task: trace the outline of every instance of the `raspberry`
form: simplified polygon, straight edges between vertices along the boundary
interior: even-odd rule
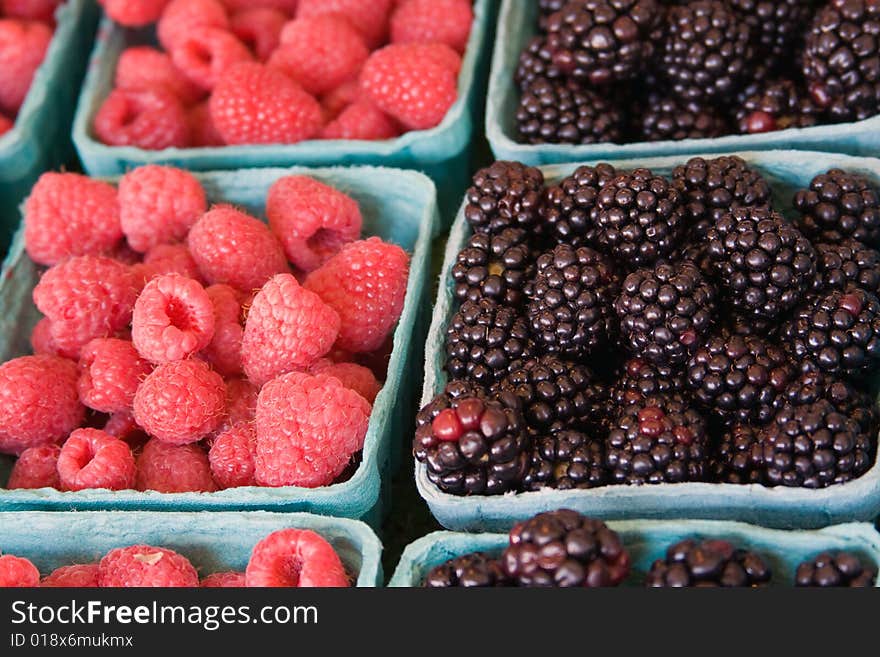
[[[241,345],[243,334],[243,328],[241,322],[241,306],[235,291],[231,286],[221,284],[209,287],[206,291],[213,304],[215,323],[214,334],[211,343],[202,350],[201,356],[219,373],[224,376],[233,376],[242,374],[241,359]]]
[[[284,529],[274,532],[259,542],[253,549],[246,571],[246,583],[248,587],[350,587],[349,579],[339,556],[331,545],[320,535],[310,530]]]
[[[117,64],[115,76],[115,86],[120,89],[139,90],[161,88],[171,92],[185,105],[193,104],[203,96],[203,92],[185,76],[173,63],[169,55],[154,48],[146,46],[129,47],[121,53]]]
[[[141,290],[151,280],[159,276],[173,273],[202,282],[198,267],[187,247],[182,244],[160,244],[149,250],[144,256],[143,262],[132,266],[132,272],[135,277],[135,287]]]
[[[124,442],[97,429],[83,428],[74,431],[63,445],[58,458],[57,467],[62,490],[75,491],[97,488],[104,488],[112,490],[132,489],[135,483],[136,467],[134,458],[128,445]]]
[[[182,360],[159,365],[142,383],[134,399],[134,416],[139,425],[155,438],[176,445],[196,442],[217,428],[222,420],[225,411],[226,391],[222,378],[199,360]]]
[[[255,297],[247,317],[242,345],[242,364],[248,378],[255,386],[260,386],[279,375],[297,369],[306,369],[329,351],[338,335],[340,323],[339,315],[314,293],[302,287],[291,274],[281,274],[271,279]]]
[[[184,359],[206,347],[210,342],[215,331],[213,305],[205,289],[195,280],[173,273],[154,278],[144,288],[135,305],[132,321],[132,339],[135,347],[141,356],[154,363],[164,363]]]
[[[58,477],[57,464],[60,448],[56,445],[45,445],[38,447],[34,447],[24,450],[14,464],[5,487],[9,489],[23,489],[60,488],[60,481]]]
[[[201,580],[200,587],[205,588],[242,588],[246,586],[245,581],[245,574],[237,572],[222,572],[212,574]]]
[[[137,461],[137,473],[136,488],[140,491],[156,491],[162,493],[211,492],[218,490],[212,476],[207,454],[199,444],[174,445],[152,438],[144,447]]]
[[[207,100],[190,108],[188,112],[188,119],[190,130],[192,147],[216,147],[224,145],[224,141],[216,129],[210,111],[210,104]]]
[[[407,51],[411,53],[413,57],[423,58],[431,61],[447,69],[456,76],[459,74],[462,63],[462,59],[460,55],[447,45],[439,43],[423,43],[421,44],[411,43],[406,45]]]
[[[2,136],[14,128],[14,123],[2,114],[0,114],[0,136]]]
[[[392,43],[422,43],[437,42],[445,44],[461,53],[465,51],[473,20],[473,12],[470,0],[409,0],[399,5],[392,16],[390,26]]]
[[[101,412],[110,413],[130,410],[136,392],[141,382],[152,370],[150,363],[141,358],[130,341],[113,338],[99,338],[91,341],[83,348],[79,363],[80,373],[78,384],[78,390],[82,403],[88,407]]]
[[[341,249],[343,245],[359,238],[362,225],[362,216],[357,202],[346,194],[307,176],[287,176],[276,181],[270,188],[266,202],[266,212],[271,229],[281,241],[287,258],[298,268],[308,272],[316,269]]]
[[[61,355],[58,347],[55,343],[51,335],[51,321],[44,317],[39,320],[32,331],[30,338],[30,343],[34,354],[41,355]]]
[[[292,15],[296,8],[298,0],[221,0],[224,6],[231,11],[241,10],[251,8],[267,8],[280,10],[287,14]]]
[[[60,567],[55,570],[41,581],[40,586],[44,588],[93,588],[98,586],[98,564],[79,564]]]
[[[102,430],[106,433],[125,442],[132,449],[133,453],[140,450],[150,437],[139,427],[134,418],[131,410],[126,410],[112,414],[105,423]]]
[[[457,99],[457,77],[446,67],[433,60],[423,57],[419,47],[408,44],[395,44],[374,52],[363,67],[360,78],[361,89],[378,107],[411,130],[424,130],[438,126]]]
[[[256,429],[257,435],[255,461],[256,480],[261,485],[277,487],[294,485],[311,488],[328,485],[343,472],[354,454],[362,448],[370,416],[370,405],[358,394],[342,386],[338,379],[324,375],[311,376],[294,372],[281,376],[267,383],[260,392],[256,412]]]
[[[321,97],[321,102],[324,114],[325,120],[329,122],[334,120],[349,106],[356,102],[360,97],[360,90],[359,83],[356,79],[347,81]]]
[[[297,84],[280,71],[255,63],[242,63],[231,68],[219,80],[210,101],[211,114],[215,125],[224,142],[231,145],[280,143],[291,144],[316,136],[322,126],[322,114],[320,104]]]
[[[63,0],[0,0],[0,14],[11,18],[15,18],[35,20],[51,23],[54,19],[54,15],[57,8]]]
[[[107,96],[94,118],[94,135],[105,144],[113,146],[133,146],[147,150],[161,150],[174,147],[181,148],[188,146],[190,138],[186,112],[180,100],[171,92],[162,88],[137,90],[115,89]]]
[[[25,206],[25,243],[28,254],[37,264],[51,266],[70,256],[107,253],[112,250],[122,237],[116,188],[109,184],[77,174],[63,173],[46,173],[41,176],[33,188]]]
[[[214,438],[239,423],[253,423],[259,390],[251,383],[245,379],[233,378],[226,381],[226,416],[223,422],[214,434]],[[206,441],[211,442],[211,436]]]
[[[10,555],[2,555],[0,558],[0,588],[6,588],[13,587],[17,588],[30,587],[38,587],[40,580],[39,570],[28,560]]]
[[[52,30],[44,23],[7,19],[2,19],[0,23],[0,71],[4,71],[0,79],[0,110],[7,112],[11,115],[16,115],[30,88],[34,75],[42,62],[52,37]]]
[[[399,136],[401,131],[396,121],[377,108],[373,103],[367,100],[361,100],[352,104],[345,109],[332,121],[326,125],[321,135],[323,139],[385,140]]]
[[[208,455],[211,471],[218,486],[222,489],[244,486],[252,486],[256,484],[254,476],[254,455],[256,447],[256,436],[253,424],[245,422],[235,425],[217,436],[213,443]]]
[[[145,545],[136,545],[128,547],[114,549],[101,559],[98,570],[98,586],[103,587],[199,587],[199,580],[197,572],[188,559],[171,550]]]
[[[0,365],[0,453],[18,454],[29,448],[60,442],[83,422],[84,410],[77,393],[77,368],[74,362],[60,357],[37,355],[17,358]]]
[[[157,21],[168,3],[168,0],[98,0],[108,16],[121,25],[128,27],[141,27]]]
[[[126,327],[131,320],[136,291],[133,276],[128,267],[113,259],[101,256],[79,256],[52,267],[42,277],[33,291],[33,300],[37,307],[51,322],[51,335],[56,345],[66,354],[76,355],[85,344],[94,338],[109,336]]]
[[[314,374],[323,374],[337,378],[345,387],[358,393],[372,405],[382,386],[377,380],[371,369],[355,363],[335,363],[327,359],[321,359],[310,368],[309,373]]]
[[[229,21],[226,10],[221,2],[217,0],[172,0],[167,6],[157,24],[157,34],[160,43],[166,51],[172,51],[177,43],[188,36],[196,29],[204,27],[224,30],[229,28]]]
[[[372,0],[367,2],[363,0],[300,0],[297,7],[296,18],[304,18],[331,13],[337,13],[346,17],[363,35],[371,49],[377,47],[386,39],[389,15],[394,4],[394,0]]]
[[[228,70],[236,64],[251,61],[253,57],[249,49],[230,32],[222,29],[207,27],[197,27],[186,35],[182,35],[171,50],[172,61],[191,81],[204,90],[211,91]]]
[[[304,284],[305,288],[319,295],[321,299],[338,313],[341,321],[337,347],[354,352],[370,352],[379,348],[396,325],[404,305],[409,268],[408,255],[398,246],[386,243],[376,236],[368,239],[348,244],[320,268],[309,275]]]
[[[286,14],[279,10],[262,7],[255,7],[237,12],[231,17],[230,28],[234,35],[254,52],[259,60],[265,62],[277,48],[280,43],[281,32],[288,19]]]

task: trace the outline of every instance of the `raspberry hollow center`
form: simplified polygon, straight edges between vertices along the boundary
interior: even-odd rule
[[[195,329],[190,309],[187,305],[176,299],[171,299],[166,306],[166,313],[171,325],[183,332],[188,332]]]
[[[303,566],[303,562],[299,557],[291,556],[283,561],[280,568],[279,576],[286,586],[293,587],[298,587]]]

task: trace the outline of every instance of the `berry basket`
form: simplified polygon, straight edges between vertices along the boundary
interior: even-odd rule
[[[624,144],[602,143],[586,145],[565,145],[555,144],[533,145],[518,143],[515,137],[514,116],[519,99],[518,91],[513,83],[513,76],[521,50],[536,31],[537,3],[517,0],[502,0],[490,78],[486,114],[486,135],[496,158],[519,161],[533,166],[601,158],[624,158],[699,153],[716,153],[744,150],[798,149],[831,151],[860,155],[873,155],[880,152],[880,116],[856,122],[786,130],[754,135],[733,135],[710,139],[691,139],[679,141],[644,142]]]
[[[424,465],[416,462],[416,480],[419,491],[441,524],[453,530],[490,531],[508,528],[514,523],[543,511],[565,507],[605,519],[647,518],[651,519],[690,518],[736,520],[783,528],[813,528],[841,522],[873,520],[880,511],[880,466],[876,463],[865,475],[846,483],[816,490],[752,485],[693,483],[601,487],[587,490],[550,490],[493,496],[457,496],[441,492],[429,479]],[[734,152],[767,178],[774,191],[774,197],[783,200],[779,209],[789,213],[793,190],[806,186],[815,175],[836,167],[864,174],[876,184],[880,183],[880,160],[804,151]],[[429,403],[446,385],[444,338],[455,307],[450,273],[459,252],[472,233],[461,209],[452,227],[441,275],[441,285],[426,346],[426,376],[423,389],[423,405]],[[667,175],[687,158],[675,156],[632,160],[607,160],[620,169],[647,167],[659,175]],[[544,166],[542,170],[548,184],[556,183],[576,169],[580,164]]]
[[[430,265],[430,244],[437,218],[436,191],[430,180],[418,172],[368,167],[324,169],[270,169],[204,173],[197,175],[210,201],[238,204],[255,216],[263,216],[263,204],[268,190],[276,179],[293,174],[308,175],[349,194],[360,204],[364,219],[363,234],[377,236],[400,245],[411,254],[410,273],[403,312],[396,329],[385,384],[374,403],[360,465],[349,480],[320,488],[239,488],[211,493],[162,494],[155,492],[116,491],[60,492],[52,489],[28,490],[2,490],[13,460],[0,457],[0,510],[124,509],[177,511],[258,509],[280,511],[306,511],[344,517],[379,519],[382,508],[380,495],[384,477],[400,458],[400,438],[412,424],[411,409],[418,385],[411,363],[420,361],[428,310],[424,286]],[[18,231],[4,266],[0,288],[0,359],[4,360],[30,353],[29,334],[39,315],[30,295],[42,272],[24,252],[23,230]]]
[[[826,550],[845,550],[854,552],[877,567],[880,563],[880,534],[869,524],[854,523],[838,525],[815,531],[780,531],[743,523],[719,521],[685,521],[681,522],[634,520],[609,523],[610,528],[619,534],[632,559],[632,573],[626,584],[636,585],[641,583],[654,560],[663,557],[667,548],[680,540],[691,537],[726,540],[739,547],[756,551],[765,558],[773,573],[776,586],[793,583],[795,570],[800,562]],[[451,532],[434,532],[412,543],[406,547],[389,583],[389,587],[419,587],[430,570],[450,559],[470,552],[481,551],[499,555],[508,542],[507,534],[467,534]]]
[[[57,27],[43,63],[36,74],[13,129],[0,138],[0,253],[5,252],[18,222],[17,205],[27,193],[40,172],[71,160],[73,156],[69,133],[76,98],[85,68],[87,54],[93,39],[98,13],[95,3],[88,0],[69,0],[56,14]]]
[[[434,179],[438,187],[443,215],[452,217],[460,193],[465,187],[474,123],[482,106],[488,62],[489,35],[494,22],[497,6],[492,0],[477,0],[474,4],[474,22],[459,78],[459,96],[441,124],[431,130],[410,132],[394,139],[382,141],[309,141],[291,145],[230,146],[218,148],[167,149],[163,151],[149,151],[133,147],[109,147],[95,140],[91,129],[95,114],[112,87],[116,65],[120,54],[127,46],[154,42],[152,30],[137,31],[124,29],[105,18],[101,25],[74,119],[73,139],[84,167],[90,175],[103,176],[118,175],[135,166],[152,163],[169,164],[194,171],[238,169],[243,167],[361,165],[389,166],[421,170]]]
[[[131,513],[93,512],[66,514],[44,512],[0,513],[0,552],[30,559],[44,575],[56,568],[74,563],[95,562],[111,549],[137,544],[147,544],[174,550],[189,558],[202,575],[220,571],[244,571],[254,545],[274,531],[287,528],[310,529],[327,539],[342,559],[348,573],[354,577],[358,587],[373,587],[382,585],[381,543],[371,529],[361,522],[346,519],[328,518],[302,513],[287,514],[271,513],[164,513],[138,512]]]

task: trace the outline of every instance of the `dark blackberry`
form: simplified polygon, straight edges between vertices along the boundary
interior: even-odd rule
[[[504,572],[500,560],[484,553],[478,552],[454,558],[431,569],[425,578],[423,586],[427,588],[478,587],[502,587],[511,585],[509,580]]]
[[[729,133],[729,127],[723,115],[714,108],[691,101],[682,101],[676,98],[653,93],[647,97],[636,121],[635,129],[641,140],[652,142],[657,141],[712,138],[721,136]]]
[[[658,365],[682,366],[698,346],[702,338],[711,328],[715,306],[715,290],[693,263],[685,261],[677,263],[661,262],[652,269],[641,269],[629,275],[624,281],[621,293],[615,302],[614,307],[619,319],[622,342],[632,353]]]
[[[680,395],[653,396],[621,408],[616,419],[612,422],[606,443],[606,463],[611,484],[652,484],[703,481],[707,474],[707,437],[705,420],[697,411],[691,408]]]
[[[830,402],[838,412],[857,421],[862,432],[874,437],[880,427],[880,411],[873,396],[868,392],[857,389],[847,382],[816,370],[811,370],[803,373],[789,385],[785,392],[785,400],[792,405],[807,405],[822,400]]]
[[[450,407],[455,400],[468,397],[480,397],[485,396],[486,391],[481,387],[470,382],[459,380],[454,380],[449,382],[441,393],[437,395],[416,414],[416,429],[418,430],[431,423],[440,412]]]
[[[684,100],[723,100],[732,97],[748,77],[752,68],[753,52],[749,25],[726,3],[720,0],[697,0],[683,5],[671,7],[668,12],[666,36],[663,45],[658,69],[669,81],[675,94]]]
[[[807,34],[803,56],[803,73],[814,101],[828,112],[829,116],[836,121],[862,120],[877,114],[880,109],[880,26],[880,4],[873,0],[829,0],[825,6],[817,13]]]
[[[539,28],[542,30],[546,30],[546,24],[547,20],[551,15],[564,7],[568,0],[538,0],[539,14]]]
[[[534,257],[528,242],[528,232],[523,229],[509,228],[495,235],[474,234],[459,254],[451,271],[454,287],[454,294],[457,299],[476,301],[482,298],[490,298],[500,303],[515,308],[524,302],[524,288],[534,273]]]
[[[862,588],[873,587],[877,579],[877,567],[871,562],[864,561],[856,554],[849,552],[823,552],[817,556],[801,563],[797,568],[795,576],[795,586],[802,587],[841,587]]]
[[[664,587],[703,587],[748,588],[765,586],[771,579],[771,570],[762,557],[754,552],[736,548],[729,542],[722,540],[704,540],[686,539],[668,548],[665,559],[659,559],[654,562],[647,576],[645,586],[654,588]]]
[[[620,281],[614,268],[606,257],[589,247],[575,248],[562,244],[538,257],[535,278],[527,287],[529,321],[532,335],[538,347],[548,352],[561,354],[567,357],[582,357],[605,348],[617,339],[618,325],[612,304],[620,289]]]
[[[576,247],[591,244],[595,241],[596,231],[592,216],[600,190],[618,174],[611,164],[601,163],[594,166],[581,166],[559,184],[548,188],[541,215],[545,225],[550,232],[555,241]]]
[[[795,307],[814,284],[816,254],[811,244],[798,229],[779,214],[766,206],[738,207],[721,217],[707,233],[710,257],[723,290],[734,311],[739,315],[773,320]]]
[[[532,38],[521,52],[514,75],[514,80],[520,91],[524,92],[537,80],[559,81],[564,80],[564,75],[554,63],[554,58],[558,50],[558,38],[549,39],[545,36],[537,36]]]
[[[817,255],[817,275],[814,289],[816,293],[823,294],[833,291],[844,291],[853,286],[875,294],[880,293],[880,252],[854,240],[846,240],[838,244],[815,244]]]
[[[684,377],[678,369],[665,366],[659,366],[640,358],[632,358],[625,363],[610,391],[610,400],[613,406],[619,407],[644,401],[648,397],[675,393],[680,394],[686,393],[687,389]]]
[[[465,217],[475,232],[495,234],[508,227],[531,229],[537,228],[540,223],[540,212],[544,190],[543,174],[539,169],[526,166],[518,162],[497,161],[488,167],[480,170],[473,177],[473,184],[466,192],[467,204],[465,208]]]
[[[530,444],[520,409],[515,404],[507,405],[496,399],[481,397],[462,397],[449,401],[449,406],[437,414],[430,423],[423,424],[416,431],[414,442],[414,455],[420,461],[425,463],[429,479],[443,492],[455,495],[495,495],[519,489],[528,466]]]
[[[822,110],[816,105],[808,94],[801,90],[792,79],[769,80],[758,86],[754,92],[739,98],[734,115],[739,132],[743,134],[757,134],[792,128],[804,128],[818,125],[822,117]]]
[[[623,118],[618,106],[613,100],[573,83],[539,78],[530,84],[522,94],[515,116],[520,143],[537,144],[549,143],[586,144],[605,142],[620,142],[623,135]]]
[[[604,441],[579,431],[561,430],[535,438],[531,456],[530,467],[524,479],[523,486],[526,490],[534,491],[546,488],[564,490],[593,488],[605,485],[606,477],[604,466]]]
[[[506,375],[510,364],[530,353],[528,323],[516,310],[502,306],[490,299],[482,299],[478,302],[466,301],[453,317],[447,330],[446,341],[446,370],[452,379],[464,379],[488,387]]]
[[[554,511],[541,513],[514,526],[510,533],[508,546],[503,553],[502,562],[507,573],[519,586],[544,587],[597,587],[616,586],[626,578],[630,569],[630,558],[617,534],[601,521],[586,517],[567,508]]]
[[[873,248],[880,246],[880,194],[875,186],[864,176],[835,169],[814,177],[808,189],[797,192],[794,198],[794,206],[800,213],[798,227],[814,241],[828,243],[839,243],[849,238],[854,239]]]
[[[750,27],[756,48],[756,57],[771,69],[785,64],[785,58],[791,57],[791,51],[802,41],[804,33],[808,28],[814,12],[813,2],[804,0],[730,0],[730,3]]]
[[[735,423],[724,432],[718,445],[716,452],[712,455],[710,467],[711,475],[711,480],[719,483],[740,484],[760,484],[764,480],[763,453],[760,429],[747,424]]]

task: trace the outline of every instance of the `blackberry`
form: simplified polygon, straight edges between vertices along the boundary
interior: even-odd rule
[[[760,429],[747,424],[734,423],[723,434],[716,450],[711,459],[710,469],[712,481],[720,483],[739,484],[759,484],[764,482],[764,469],[760,466],[763,462],[763,450]]]
[[[699,0],[670,8],[668,12],[667,29],[659,64],[659,70],[669,81],[675,94],[684,101],[724,100],[733,96],[749,75],[752,67],[753,52],[749,25],[726,3],[720,0]]]
[[[677,369],[666,366],[658,366],[644,359],[638,358],[632,358],[625,363],[610,391],[610,401],[614,406],[619,407],[644,401],[648,397],[675,393],[682,394],[687,392],[685,379]]]
[[[654,562],[647,576],[645,585],[652,588],[665,587],[701,587],[752,588],[766,585],[771,580],[771,570],[762,557],[754,552],[736,548],[729,542],[722,540],[704,540],[686,539],[668,548],[665,559],[659,559]]]
[[[733,309],[737,314],[774,320],[797,305],[814,283],[816,254],[811,244],[796,227],[767,206],[738,207],[721,217],[707,233],[708,249],[716,274]]]
[[[572,83],[539,78],[532,83],[522,94],[515,116],[520,143],[537,144],[551,143],[564,144],[586,144],[621,141],[623,134],[623,117],[614,100]]]
[[[549,39],[545,36],[537,36],[532,38],[521,52],[514,75],[514,81],[521,92],[525,92],[532,84],[539,80],[552,81],[559,81],[565,79],[561,71],[554,63],[554,58],[559,49],[557,38]]]
[[[877,114],[880,109],[880,11],[880,5],[874,0],[830,0],[815,16],[806,38],[802,62],[803,73],[814,101],[828,112],[829,116],[836,121],[862,120]]]
[[[868,392],[856,389],[848,382],[825,374],[817,370],[808,370],[789,385],[785,392],[785,400],[792,405],[804,405],[823,400],[830,402],[838,412],[857,421],[862,432],[874,437],[880,427],[880,412],[873,396]]]
[[[770,68],[775,68],[784,63],[784,58],[790,57],[790,53],[798,44],[809,25],[814,12],[812,2],[801,0],[730,0],[730,3],[750,27],[756,47],[756,56]]]
[[[446,341],[446,359],[445,368],[452,379],[467,379],[487,388],[505,375],[510,364],[530,353],[528,322],[513,309],[500,305],[492,299],[482,299],[478,302],[466,301],[453,317],[447,330]]]
[[[532,335],[538,347],[548,352],[559,353],[568,357],[581,357],[605,348],[617,339],[617,320],[612,305],[620,289],[620,282],[613,266],[605,256],[588,247],[575,248],[562,244],[538,257],[535,278],[527,287],[528,303],[528,316]]]
[[[577,247],[594,243],[596,235],[595,225],[592,216],[600,190],[618,174],[611,164],[601,163],[594,166],[581,166],[559,184],[548,188],[542,212],[542,219],[555,241]]]
[[[596,247],[632,268],[651,264],[673,252],[685,228],[684,200],[679,190],[661,176],[656,176],[648,169],[640,168],[626,174],[621,174],[609,181],[600,189],[592,215],[596,229]]]
[[[468,381],[454,380],[449,382],[441,393],[437,395],[416,414],[416,429],[418,430],[431,423],[440,412],[450,407],[455,400],[468,397],[484,397],[486,391],[481,387]]]
[[[533,491],[547,488],[563,490],[594,488],[605,485],[606,477],[604,466],[604,441],[579,431],[561,430],[547,435],[536,437],[532,451],[530,467],[524,479],[523,488]]]
[[[865,588],[874,586],[877,579],[877,567],[870,562],[864,563],[860,557],[854,553],[841,551],[836,553],[824,552],[798,565],[795,576],[795,586],[802,587],[840,587]]]
[[[687,361],[711,326],[715,305],[715,290],[693,263],[685,261],[678,263],[661,262],[652,269],[641,269],[627,276],[614,306],[620,322],[621,337],[624,345],[634,354],[659,365],[680,366]]]
[[[733,313],[726,313],[722,319],[722,327],[730,331],[732,334],[744,336],[761,336],[767,338],[773,338],[777,335],[779,326],[777,322],[772,321],[757,317],[743,317]]]
[[[729,133],[727,122],[720,112],[710,106],[691,101],[681,101],[676,98],[653,93],[645,100],[640,116],[638,116],[635,128],[641,140],[652,142],[656,141],[715,138]]]
[[[539,27],[542,31],[546,30],[547,19],[554,13],[563,8],[569,0],[538,0],[539,14]]]
[[[526,166],[518,162],[496,161],[488,167],[477,171],[472,180],[473,184],[466,192],[465,218],[469,222],[475,233],[486,233],[495,234],[508,227],[531,229],[537,228],[540,223],[540,212],[544,189],[543,175],[539,169]]]
[[[880,252],[854,240],[845,240],[839,244],[814,244],[817,255],[817,274],[814,291],[820,294],[836,291],[844,291],[853,286],[857,287],[876,295],[880,292]]]
[[[524,301],[524,290],[526,283],[534,275],[534,260],[532,251],[528,243],[528,231],[511,228],[494,235],[477,233],[472,236],[459,254],[451,271],[454,287],[454,294],[457,299],[476,301],[484,297],[493,299],[501,304],[513,307],[519,307]]]
[[[478,552],[454,558],[431,569],[425,578],[423,586],[427,588],[479,587],[502,587],[510,585],[509,580],[504,572],[499,560],[485,553]]]
[[[621,408],[616,419],[612,422],[606,443],[606,463],[611,483],[619,484],[652,484],[703,481],[707,473],[707,438],[705,421],[697,411],[691,408],[680,395],[653,396]]]
[[[739,132],[743,134],[755,134],[795,128],[803,128],[815,126],[820,122],[822,111],[813,101],[792,79],[768,80],[758,87],[753,92],[740,98],[734,113]]]
[[[833,169],[815,177],[811,182],[808,189],[797,192],[794,199],[795,208],[800,212],[798,227],[812,240],[827,243],[839,243],[849,238],[854,239],[873,248],[880,248],[880,194],[875,186],[865,177],[855,173],[845,172],[839,169]]]
[[[503,553],[502,562],[507,573],[519,586],[565,587],[597,587],[616,586],[626,578],[630,569],[630,558],[617,534],[601,521],[586,517],[567,508],[554,511],[541,513],[514,526],[510,533],[508,546]]]
[[[495,495],[518,489],[528,468],[529,442],[521,412],[514,404],[506,404],[497,399],[465,396],[450,401],[448,407],[438,413],[430,423],[423,424],[416,431],[414,442],[414,455],[420,461],[425,463],[429,479],[443,492],[455,495]]]

